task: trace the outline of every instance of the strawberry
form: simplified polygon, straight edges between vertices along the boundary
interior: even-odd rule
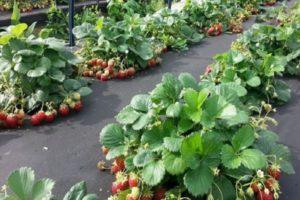
[[[18,125],[18,120],[17,116],[13,114],[9,114],[6,118],[6,123],[8,127],[12,128],[16,128]]]
[[[125,163],[123,158],[119,157],[118,158],[117,157],[115,161],[116,165],[118,165],[122,170],[125,169]]]
[[[17,118],[20,120],[24,119],[25,117],[25,113],[23,109],[22,109],[17,112],[19,113],[16,113]]]
[[[94,76],[94,72],[91,70],[88,71],[88,76],[91,77],[93,77]]]
[[[250,186],[255,193],[259,191],[259,188],[257,183],[252,183]]]
[[[162,187],[160,187],[156,189],[154,195],[154,200],[161,200],[165,198],[166,189]]]
[[[101,59],[97,59],[96,64],[98,66],[102,66],[103,60]]]
[[[273,195],[269,190],[265,188],[264,190],[259,190],[256,196],[256,199],[259,200],[274,200]]]
[[[93,65],[93,66],[97,65],[97,59],[93,59],[92,61],[91,59],[91,65]]]
[[[64,117],[65,116],[69,115],[70,109],[69,111],[69,107],[65,104],[61,104],[63,105],[60,105],[59,110],[60,115]]]
[[[113,194],[116,194],[118,191],[117,183],[115,182],[113,182],[112,185],[111,190]]]
[[[3,111],[1,111],[0,114],[0,120],[2,121],[6,121],[7,115],[7,113]]]
[[[39,111],[37,114],[37,115],[39,119],[39,121],[44,121],[46,119],[46,115],[44,111]]]
[[[141,196],[140,200],[152,200],[153,198],[153,192],[148,188],[143,188],[143,192]]]
[[[115,61],[112,59],[111,58],[108,62],[108,67],[109,67],[113,68],[115,64]]]
[[[273,189],[273,185],[274,181],[272,178],[268,178],[270,179],[265,180],[264,184],[266,188],[270,190],[271,191],[275,190]]]
[[[223,29],[222,23],[219,23],[215,25],[215,29],[220,33],[222,33]]]
[[[148,66],[151,67],[155,67],[157,63],[156,64],[156,59],[154,58],[150,59],[148,62]]]
[[[81,110],[83,106],[82,101],[77,101],[75,104],[74,108],[73,109],[78,112],[79,111]]]
[[[126,76],[126,72],[124,70],[120,70],[117,75],[118,78],[120,79],[124,79]]]
[[[132,173],[131,173],[129,177],[129,184],[130,188],[137,187],[139,182],[138,176],[136,174]]]
[[[101,71],[98,71],[95,76],[97,76],[95,77],[99,80],[101,80],[101,75],[102,75]]]
[[[116,174],[118,172],[122,170],[119,166],[114,163],[116,162],[114,162],[111,168],[111,173]]]
[[[279,167],[275,165],[274,165],[268,168],[268,174],[274,178],[274,179],[279,180],[281,176],[281,172]]]
[[[87,70],[82,73],[82,74],[84,77],[88,77],[89,75],[89,70],[88,72]]]
[[[134,67],[131,67],[127,69],[127,76],[132,77],[130,76],[134,76],[135,72],[136,72]]]
[[[139,192],[140,194],[139,189],[138,187],[134,187],[134,189],[133,187],[131,193],[126,196],[126,200],[138,200],[139,198]]]
[[[211,66],[207,66],[205,70],[205,75],[207,75],[211,73],[212,71],[212,67]]]
[[[47,113],[46,111],[46,116],[45,121],[49,123],[53,122],[55,118],[55,114],[52,112],[48,111]]]
[[[109,149],[104,146],[102,146],[102,153],[105,155],[107,155],[109,151]]]
[[[32,115],[31,118],[31,125],[33,126],[37,126],[41,124],[41,122],[39,117],[36,113],[35,115]]]
[[[108,65],[106,61],[103,61],[101,65],[102,68],[106,68]]]
[[[208,36],[209,35],[212,35],[214,33],[215,29],[212,25],[207,31]]]
[[[109,80],[109,76],[106,74],[102,74],[101,77],[101,81],[108,81]]]

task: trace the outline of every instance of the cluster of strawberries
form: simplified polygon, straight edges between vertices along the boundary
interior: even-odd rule
[[[161,187],[156,188],[154,192],[149,188],[145,187],[141,190],[140,189],[141,184],[142,186],[142,182],[137,174],[135,173],[126,174],[125,171],[125,162],[123,158],[119,157],[114,160],[114,161],[111,168],[111,173],[116,175],[115,176],[116,180],[112,183],[111,190],[111,191],[113,195],[108,199],[111,200],[115,200],[119,199],[118,196],[122,191],[128,191],[126,196],[126,200],[161,200],[165,198],[166,194],[166,189]],[[102,147],[102,151],[104,155],[108,155],[109,149],[105,147]]]
[[[87,66],[85,66],[85,68],[82,74],[84,77],[95,77],[100,80],[103,81],[107,81],[114,78],[123,79],[132,77],[136,74],[136,70],[135,66],[124,69],[118,68],[114,59],[111,59],[107,61],[100,58],[98,59],[93,59],[87,62]],[[160,58],[153,58],[148,61],[148,67],[153,67],[157,66],[160,62]]]
[[[45,112],[43,109],[42,109],[32,115],[27,115],[24,111],[23,109],[17,109],[12,113],[8,113],[4,111],[0,111],[0,128],[15,128],[23,126],[26,120],[28,120],[31,125],[34,126],[38,126],[42,124],[44,122],[50,123],[54,121],[58,114],[59,113],[61,117],[63,117],[68,116],[71,112],[71,110],[77,112],[81,110],[83,106],[81,99],[81,97],[79,93],[73,93],[70,97],[65,99],[64,103],[61,104],[57,110],[51,107],[52,108],[47,108]]]
[[[208,36],[217,36],[221,35],[223,31],[223,27],[222,23],[219,23],[211,25],[210,29],[209,27],[208,30],[206,32]]]
[[[274,165],[268,168],[268,175],[266,178],[263,174],[263,172],[261,172],[262,174],[259,181],[255,181],[252,183],[251,183],[248,193],[254,193],[257,200],[272,200],[280,198],[277,192],[279,189],[279,185],[278,180],[280,179],[281,173],[279,167]]]

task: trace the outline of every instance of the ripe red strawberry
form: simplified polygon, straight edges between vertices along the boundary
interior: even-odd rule
[[[49,123],[53,122],[55,118],[55,114],[52,112],[48,111],[47,113],[46,111],[46,116],[45,121]]]
[[[105,73],[106,73],[110,75],[114,74],[114,70],[112,66],[108,66]]]
[[[207,31],[208,36],[209,35],[212,35],[214,33],[215,29],[212,25]]]
[[[95,76],[97,76],[95,77],[99,80],[101,80],[101,75],[102,75],[101,71],[98,71]]]
[[[101,65],[102,68],[106,68],[108,65],[106,61],[103,61]]]
[[[116,162],[114,162],[111,168],[111,173],[116,174],[118,172],[122,170],[119,166],[114,163]]]
[[[107,155],[109,151],[109,149],[104,146],[102,146],[102,153],[105,155]]]
[[[272,166],[268,168],[268,174],[274,178],[274,179],[279,180],[281,176],[281,172],[279,167],[277,166]]]
[[[139,179],[137,175],[133,173],[132,172],[129,176],[129,181],[128,179],[130,188],[137,187],[139,182]]]
[[[106,74],[102,74],[101,77],[101,81],[108,81],[109,80],[109,76]]]
[[[6,123],[8,127],[12,128],[16,128],[18,125],[18,119],[16,115],[14,114],[9,114],[6,118]]]
[[[6,121],[7,115],[7,113],[3,111],[1,111],[0,114],[0,120],[2,121]]]
[[[92,61],[91,59],[91,63],[93,66],[97,65],[97,59],[93,59]]]
[[[259,190],[256,196],[256,199],[259,200],[274,200],[273,195],[269,190],[265,188],[264,190]]]
[[[75,104],[74,108],[73,109],[78,112],[79,111],[81,110],[83,106],[82,101],[77,101]]]
[[[111,190],[113,194],[116,194],[118,191],[118,187],[116,182],[113,182],[112,185]]]
[[[153,58],[148,61],[148,66],[151,67],[155,67],[157,63],[155,58]]]
[[[257,183],[252,183],[250,186],[255,193],[259,191],[259,188]]]
[[[101,59],[97,59],[96,64],[98,66],[102,66],[103,60]]]
[[[31,125],[33,126],[37,126],[41,124],[41,122],[39,116],[36,114],[35,114],[31,116]]]
[[[273,185],[274,183],[274,179],[270,178],[266,180],[265,180],[264,184],[266,188],[270,190],[271,191],[275,190],[274,189]]]
[[[117,77],[120,79],[124,79],[126,76],[126,72],[124,70],[120,70],[118,73]]]
[[[59,111],[60,115],[64,117],[65,116],[69,115],[69,111],[70,113],[69,108],[66,104],[61,104],[63,105],[60,105]]]
[[[46,119],[46,115],[44,111],[39,111],[37,114],[38,117],[41,122],[45,120]]]
[[[89,71],[85,70],[87,71],[84,71],[82,75],[85,77],[88,77],[89,75]]]
[[[130,76],[134,76],[135,72],[136,72],[134,67],[131,67],[127,69],[127,76],[132,77]]]
[[[165,198],[166,189],[162,187],[160,187],[156,189],[154,195],[154,200],[161,200]]]

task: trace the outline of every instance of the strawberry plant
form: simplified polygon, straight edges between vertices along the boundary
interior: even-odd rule
[[[0,111],[3,116],[0,121],[2,127],[14,128],[18,126],[22,126],[24,121],[29,119],[32,125],[38,125],[44,121],[52,122],[57,114],[57,110],[61,104],[77,111],[82,107],[81,98],[91,93],[91,90],[86,86],[87,82],[77,77],[77,68],[74,66],[80,63],[79,58],[65,48],[62,42],[53,38],[45,39],[37,38],[31,34],[34,28],[34,24],[28,28],[26,24],[19,24],[14,26],[10,26],[3,31],[0,38],[0,72],[1,76],[0,93]]]
[[[252,182],[257,180],[257,171],[262,170],[265,175],[258,180],[264,180],[269,177],[268,172],[268,167],[277,165],[283,172],[293,173],[289,159],[288,150],[282,145],[277,143],[276,134],[265,130],[255,121],[268,119],[263,117],[251,117],[249,108],[242,103],[242,99],[248,97],[246,88],[234,82],[230,82],[207,86],[205,82],[198,83],[190,74],[181,74],[178,79],[167,73],[163,78],[162,83],[158,84],[154,90],[148,94],[137,95],[133,97],[130,104],[121,111],[116,117],[118,124],[110,124],[104,127],[100,135],[100,141],[108,150],[107,159],[119,159],[123,157],[125,161],[126,171],[135,172],[141,181],[142,185],[153,187],[159,185],[166,187],[173,184],[180,188],[180,194],[189,197],[203,195],[212,196],[217,199],[220,195],[225,195],[227,200],[236,197],[236,191],[246,191]],[[286,155],[276,154],[275,149],[285,149]],[[264,142],[272,146],[268,151]]]
[[[3,191],[0,192],[0,200],[26,200],[30,199],[35,200],[48,200],[53,199],[52,191],[54,187],[55,183],[53,180],[46,178],[38,180],[35,180],[35,175],[34,171],[30,168],[26,167],[23,167],[11,173],[7,181],[7,185],[3,186]],[[80,182],[71,187],[71,188],[66,194],[62,200],[96,200],[99,198],[94,194],[87,194],[87,188],[85,182]]]

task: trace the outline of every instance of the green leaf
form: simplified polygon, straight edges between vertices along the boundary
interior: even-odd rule
[[[81,84],[78,80],[72,79],[68,79],[64,81],[63,85],[66,90],[69,91],[77,90],[81,88]]]
[[[185,174],[184,179],[184,184],[190,193],[194,196],[198,196],[207,194],[212,187],[213,179],[214,177],[209,167],[205,166],[206,165],[202,165],[196,168],[197,169],[190,170]]]
[[[252,87],[258,87],[261,83],[261,81],[259,77],[257,76],[253,76],[255,77],[251,77],[251,78],[247,80],[247,84],[251,86]]]
[[[130,106],[126,106],[116,117],[117,122],[118,122],[122,124],[133,124],[141,115],[141,114],[137,112]]]
[[[30,70],[27,72],[27,76],[29,77],[33,77],[33,78],[42,76],[47,72],[47,68],[42,66],[40,67],[38,67],[32,70]]]
[[[81,87],[77,92],[83,97],[90,95],[92,92],[92,90],[88,87]]]
[[[9,187],[16,195],[19,199],[30,199],[34,183],[35,177],[34,172],[31,168],[23,167],[18,170],[14,171],[9,177],[7,183]]]
[[[104,145],[104,146],[108,148],[117,147],[121,145],[123,145],[125,137],[124,136],[123,130],[121,126],[117,124],[109,124],[103,128],[100,134],[100,143]]]
[[[46,68],[47,70],[51,68],[51,63],[50,59],[46,57],[42,57],[39,61],[38,66]]]
[[[241,164],[242,160],[236,153],[233,148],[229,145],[224,145],[222,149],[222,157],[221,155],[222,162],[224,166],[230,169],[234,169],[238,168]]]
[[[160,160],[161,161],[152,162],[145,166],[142,171],[142,178],[145,182],[147,184],[151,186],[154,186],[160,183],[162,180],[165,174],[165,170],[163,162]]]
[[[100,198],[95,194],[89,194],[85,196],[84,197],[82,200],[97,200]]]
[[[238,130],[238,131],[234,136],[232,139],[232,144],[235,150],[235,151],[239,151],[245,149],[253,144],[253,143],[255,139],[254,135],[254,131],[252,127],[250,125],[246,125],[244,126]]]
[[[180,150],[183,139],[184,138],[170,137],[165,137],[164,140],[164,147],[170,151],[173,152],[178,152]]]
[[[228,104],[227,106],[223,108],[219,115],[219,118],[224,119],[229,119],[237,115],[237,111],[236,107],[232,104]]]
[[[200,133],[196,132],[192,134],[184,139],[181,146],[181,153],[183,158],[189,167],[190,166],[191,168],[195,168],[199,166],[200,160],[200,155],[203,151],[203,147],[202,140]]]
[[[181,83],[182,84],[184,88],[191,88],[197,91],[199,89],[198,84],[194,77],[191,74],[187,73],[182,73],[178,76],[180,77],[178,78]]]
[[[229,179],[228,179],[224,176],[220,176],[215,179],[212,190],[212,193],[214,200],[231,200],[236,199],[235,187],[233,185]]]
[[[178,125],[178,129],[179,133],[183,133],[189,130],[193,127],[194,124],[191,120],[187,119],[181,118]]]
[[[83,180],[82,182],[80,182],[71,187],[71,188],[66,194],[63,199],[64,200],[82,200],[82,198],[86,195],[87,191],[86,184]]]
[[[50,200],[52,196],[52,190],[54,187],[55,182],[53,180],[49,179],[43,179],[36,182],[33,187],[32,194],[32,200],[42,200],[40,199],[46,200]]]
[[[197,109],[198,107],[198,92],[190,88],[189,88],[185,90],[184,91],[184,99],[188,106],[192,109]]]
[[[163,155],[163,161],[166,171],[173,175],[176,175],[181,174],[186,170],[187,166],[184,160],[183,160],[181,156],[173,154],[168,152]]]
[[[266,166],[266,161],[267,163],[266,157],[262,152],[256,149],[245,149],[241,154],[241,161],[244,166],[250,169],[255,169],[253,170],[260,169]]]
[[[174,118],[179,117],[181,110],[182,107],[180,103],[178,102],[174,103],[176,104],[172,104],[167,108],[166,113],[167,117],[171,117]]]
[[[147,126],[150,121],[151,121],[151,117],[147,114],[142,114],[136,121],[132,126],[133,129],[136,130],[140,130],[144,128],[146,126]]]
[[[154,160],[154,156],[152,152],[149,150],[139,149],[137,155],[134,157],[133,162],[136,167],[143,167],[148,164]]]
[[[128,146],[123,145],[119,145],[121,146],[110,148],[108,154],[106,155],[106,159],[109,160],[110,160],[125,154],[128,148],[126,147]]]
[[[147,95],[139,94],[141,95],[137,95],[132,98],[130,105],[136,110],[144,112],[147,112],[150,105],[151,105],[150,97],[151,96]]]

